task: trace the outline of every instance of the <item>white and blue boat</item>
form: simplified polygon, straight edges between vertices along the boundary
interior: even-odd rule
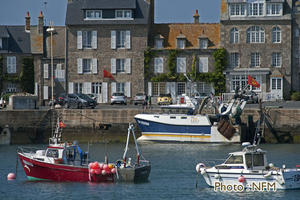
[[[240,135],[237,126],[232,126],[228,119],[228,116],[237,110],[243,111],[242,110],[247,102],[236,98],[229,104],[223,112],[218,115],[211,116],[204,114],[193,114],[199,106],[187,96],[184,96],[185,100],[185,104],[166,106],[162,108],[169,109],[168,113],[158,114],[136,114],[135,119],[141,131],[142,136],[138,138],[138,141],[168,141],[185,142],[230,143],[236,143],[240,142]],[[186,114],[182,114],[174,113],[174,110],[183,110],[187,110]],[[216,120],[216,118],[221,118],[221,120]]]

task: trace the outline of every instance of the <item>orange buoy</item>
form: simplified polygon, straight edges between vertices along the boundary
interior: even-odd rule
[[[109,164],[108,166],[110,170],[111,169],[114,167],[113,164]]]
[[[13,173],[9,173],[7,176],[7,180],[12,180],[16,179],[16,175]]]

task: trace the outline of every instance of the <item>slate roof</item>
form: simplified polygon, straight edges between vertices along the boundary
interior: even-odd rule
[[[214,49],[220,47],[220,24],[214,23],[210,24],[206,23],[192,24],[184,23],[186,24],[154,24],[152,38],[154,38],[160,35],[164,38],[164,45],[165,49],[176,49],[176,44],[177,38],[183,35],[187,41],[186,49],[199,49],[199,38],[208,38],[209,42],[208,49]]]
[[[65,20],[66,25],[91,25],[96,24],[94,25],[101,24],[148,24],[149,13],[150,11],[150,7],[149,3],[144,0],[73,0],[72,2],[68,3],[67,7],[66,18],[66,22]],[[117,20],[113,19],[97,20],[84,20],[84,9],[100,9],[104,10],[125,9],[130,9],[134,10],[133,15],[134,13],[134,20]]]
[[[8,49],[4,49],[0,50],[1,53],[5,52],[14,53],[22,53],[24,54],[29,53],[30,55],[31,51],[30,42],[30,33],[25,32],[25,27],[23,26],[0,26],[0,37],[4,38],[8,38]]]

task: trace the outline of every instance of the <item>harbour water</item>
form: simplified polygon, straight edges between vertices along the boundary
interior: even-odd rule
[[[101,184],[56,182],[34,182],[28,181],[19,161],[17,172],[17,179],[12,181],[7,181],[7,174],[16,170],[16,152],[17,146],[0,146],[0,199],[18,199],[22,200],[33,199],[118,199],[215,199],[280,199],[291,200],[300,198],[300,190],[293,190],[270,192],[256,192],[228,193],[215,192],[212,188],[208,188],[202,177],[198,176],[198,188],[195,187],[197,178],[195,168],[197,163],[202,162],[210,164],[222,162],[227,156],[228,152],[238,151],[241,149],[241,145],[196,144],[178,143],[166,144],[168,143],[146,143],[140,145],[141,150],[144,157],[151,161],[152,167],[149,182],[136,184],[120,183]],[[272,162],[276,166],[281,166],[285,163],[288,168],[295,168],[296,164],[300,164],[300,144],[265,144],[260,147],[268,151],[268,162]],[[124,150],[124,144],[94,144],[89,146],[90,153],[93,160],[103,161],[106,151],[110,162],[121,158]],[[134,145],[130,145],[130,154],[135,157],[134,151],[135,151]],[[87,150],[87,145],[81,145],[82,149]],[[47,145],[36,145],[33,147],[44,147]]]

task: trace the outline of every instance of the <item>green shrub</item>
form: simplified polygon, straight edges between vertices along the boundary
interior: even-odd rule
[[[300,92],[294,92],[291,96],[291,100],[296,101],[300,101]]]

